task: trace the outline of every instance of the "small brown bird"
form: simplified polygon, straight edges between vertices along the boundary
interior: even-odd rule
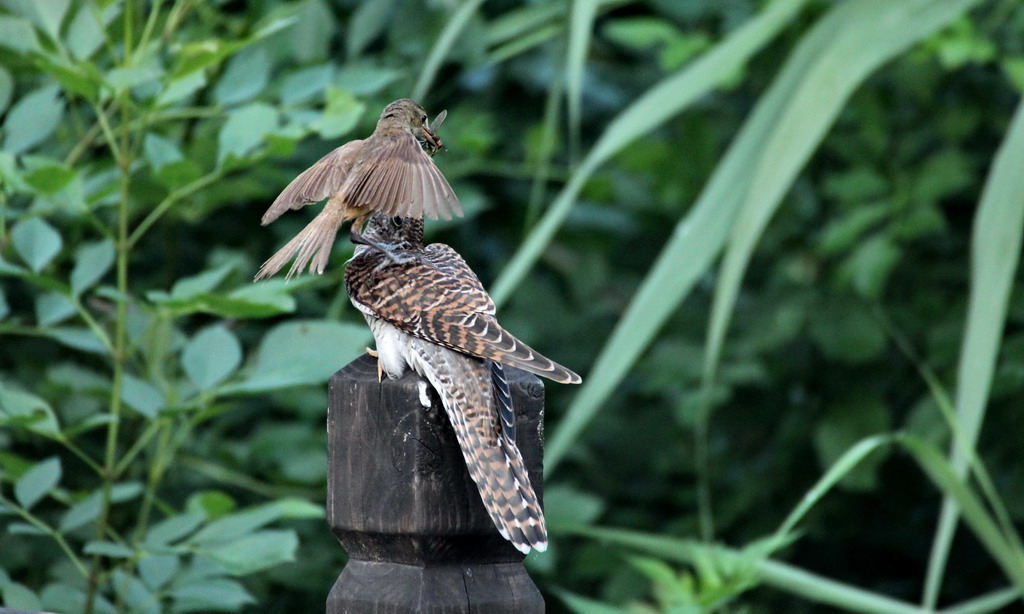
[[[423,220],[374,213],[367,224],[362,238],[375,243],[359,245],[345,269],[345,286],[353,304],[364,314],[376,340],[378,368],[395,380],[410,367],[428,381],[438,393],[457,436],[469,472],[498,531],[520,551],[545,550],[548,542],[543,514],[515,441],[515,418],[502,365],[514,366],[563,383],[581,383],[579,375],[543,356],[503,329],[497,322],[493,302],[474,273],[457,252],[445,244],[422,245]]]
[[[372,211],[419,218],[425,215],[435,219],[439,216],[446,219],[463,214],[458,199],[445,178],[424,149],[429,148],[433,154],[442,146],[428,125],[426,111],[417,103],[407,98],[390,103],[382,113],[373,134],[365,140],[354,140],[330,152],[293,180],[278,197],[262,217],[263,226],[271,223],[289,209],[296,209],[329,198],[323,210],[297,235],[262,265],[254,280],[271,277],[296,255],[286,278],[301,272],[309,262],[309,272],[323,273],[338,229],[344,221],[353,220],[352,233],[357,238],[359,229]]]

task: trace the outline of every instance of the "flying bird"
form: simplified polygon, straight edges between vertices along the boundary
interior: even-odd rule
[[[281,193],[262,217],[262,226],[271,223],[287,211],[328,199],[323,209],[306,227],[262,265],[254,280],[269,278],[295,257],[285,279],[301,272],[309,263],[309,272],[323,273],[339,226],[346,221],[353,220],[352,235],[356,237],[367,216],[374,211],[403,216],[451,219],[453,215],[462,215],[461,206],[453,190],[424,148],[434,153],[443,146],[429,124],[423,107],[410,99],[400,99],[391,103],[383,110],[373,134],[364,140],[353,140],[333,150],[293,180]],[[445,116],[443,112],[434,123],[438,126]]]
[[[345,284],[351,301],[363,314],[375,337],[378,370],[397,380],[409,367],[427,380],[438,393],[459,442],[469,473],[477,486],[485,508],[500,534],[522,552],[547,549],[547,534],[543,514],[515,440],[515,417],[503,366],[514,366],[562,383],[582,383],[579,375],[548,359],[503,329],[495,318],[495,305],[474,273],[456,251],[444,244],[422,244],[423,220],[375,213],[370,219],[361,238],[374,242],[359,245],[345,269]]]

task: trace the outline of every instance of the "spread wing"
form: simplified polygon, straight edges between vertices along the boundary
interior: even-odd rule
[[[289,209],[298,209],[306,205],[318,202],[332,195],[343,187],[356,160],[364,140],[355,140],[331,151],[298,176],[283,190],[263,216],[261,222],[263,226],[272,222]]]
[[[458,253],[446,245],[433,244],[400,264],[395,264],[380,252],[372,251],[350,261],[346,268],[346,285],[351,298],[381,318],[409,334],[470,355],[517,367],[562,383],[581,383],[581,378],[577,374],[547,358],[502,328],[494,316],[494,304],[476,277]]]
[[[404,131],[393,135],[371,137],[375,145],[364,152],[345,185],[342,197],[346,204],[353,207],[367,207],[391,215],[450,219],[455,215],[462,215],[462,210],[457,197],[445,178],[411,133]]]

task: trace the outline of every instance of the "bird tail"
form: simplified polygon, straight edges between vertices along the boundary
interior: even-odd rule
[[[293,275],[300,274],[309,262],[309,271],[321,274],[324,270],[339,227],[345,221],[344,210],[334,207],[329,203],[306,227],[262,265],[254,279],[256,281],[273,276],[295,255],[295,259],[285,278],[290,279]]]
[[[543,513],[527,472],[525,462],[508,430],[503,429],[501,421],[511,409],[506,381],[503,394],[501,383],[492,379],[504,379],[503,373],[489,368],[489,362],[462,354],[423,340],[411,338],[410,362],[412,367],[429,381],[438,393],[456,434],[470,475],[476,484],[485,508],[500,534],[521,552],[528,553],[532,548],[543,552],[547,547],[547,533]],[[496,403],[506,407],[494,407]]]

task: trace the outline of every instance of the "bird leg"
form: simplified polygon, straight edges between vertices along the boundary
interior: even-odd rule
[[[410,259],[396,256],[394,247],[368,238],[361,234],[357,229],[359,219],[350,227],[350,241],[355,244],[360,245],[367,245],[381,251],[393,264],[400,265],[406,263]]]
[[[377,363],[378,383],[381,383],[383,378],[383,367],[382,362],[379,357],[379,352],[369,347],[365,348],[366,353],[372,357],[377,359]]]

